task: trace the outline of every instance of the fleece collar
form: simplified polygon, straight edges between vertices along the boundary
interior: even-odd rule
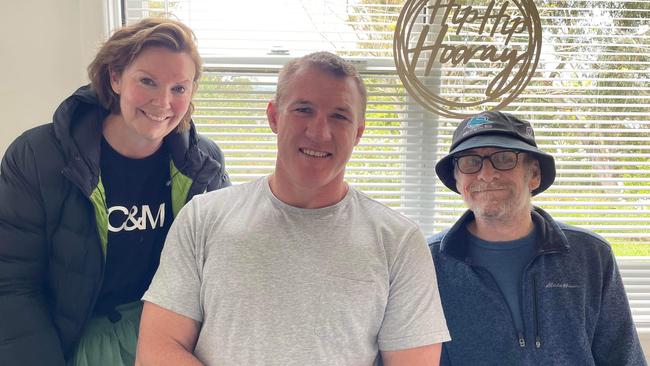
[[[568,241],[563,232],[549,214],[540,208],[534,206],[531,212],[532,220],[536,227],[538,234],[536,245],[538,254],[543,254],[553,252],[567,252],[570,248]],[[440,251],[457,259],[466,262],[468,254],[468,242],[467,237],[468,233],[466,227],[468,223],[475,219],[472,211],[467,210],[461,217],[444,235],[440,244]]]

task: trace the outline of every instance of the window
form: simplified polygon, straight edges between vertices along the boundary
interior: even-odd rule
[[[124,15],[129,23],[162,11],[172,12],[196,31],[206,71],[195,100],[198,107],[194,119],[200,131],[217,141],[226,154],[227,167],[234,183],[245,182],[272,171],[275,153],[275,139],[266,122],[265,108],[274,91],[277,71],[288,59],[318,50],[328,50],[355,61],[366,81],[369,95],[366,133],[349,164],[347,178],[353,185],[418,222],[425,233],[432,233],[449,226],[465,209],[460,197],[446,189],[435,177],[435,161],[446,154],[457,119],[443,118],[422,109],[405,91],[395,73],[392,51],[393,32],[403,0],[297,0],[221,2],[207,0],[125,1]],[[611,242],[617,254],[638,327],[650,327],[650,260],[643,256],[650,256],[650,26],[650,0],[542,0],[536,2],[542,23],[543,47],[537,71],[526,89],[504,109],[532,122],[541,148],[555,156],[558,171],[555,185],[534,199],[534,203],[548,210],[556,219],[596,231]],[[480,89],[475,72],[492,67],[489,63],[475,63],[472,69],[462,70],[455,79],[444,77],[436,81],[442,93],[470,95]],[[488,1],[475,0],[477,9]]]

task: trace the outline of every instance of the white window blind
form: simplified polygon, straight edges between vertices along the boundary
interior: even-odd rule
[[[366,132],[349,165],[346,176],[353,185],[417,221],[427,235],[449,226],[466,210],[461,198],[438,182],[434,170],[435,161],[446,154],[457,119],[443,118],[424,110],[408,96],[395,72],[392,51],[393,32],[403,1],[388,0],[256,0],[229,2],[206,0],[144,1],[124,0],[127,23],[164,11],[171,12],[196,31],[206,70],[195,100],[198,107],[194,119],[200,131],[215,140],[225,152],[227,168],[234,183],[246,182],[272,171],[275,159],[275,138],[266,121],[265,106],[274,93],[277,71],[288,59],[319,50],[330,50],[355,62],[365,79],[369,93]],[[534,199],[534,203],[549,211],[556,219],[595,231],[610,241],[618,255],[636,321],[640,327],[650,327],[650,141],[650,0],[547,1],[536,1],[542,24],[543,48],[538,68],[527,88],[505,110],[533,123],[539,146],[556,157],[557,179],[551,188]],[[471,98],[481,94],[487,81],[479,75],[496,67],[488,62],[479,62],[452,70],[443,64],[437,84],[442,96]],[[485,10],[487,1],[456,1]],[[461,35],[449,38],[450,42],[470,42]]]

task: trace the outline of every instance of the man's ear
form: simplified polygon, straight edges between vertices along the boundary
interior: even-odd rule
[[[109,73],[111,86],[112,90],[118,95],[120,94],[121,86],[121,73],[109,69]]]
[[[276,134],[277,134],[277,110],[276,106],[273,101],[271,101],[267,104],[266,113],[269,125],[272,131]]]
[[[541,185],[541,170],[539,165],[539,161],[537,159],[533,159],[529,166],[530,171],[529,190],[531,192],[536,189]]]
[[[359,121],[359,125],[357,128],[357,134],[355,142],[355,147],[360,141],[361,137],[362,137],[365,130],[365,118],[363,118]]]

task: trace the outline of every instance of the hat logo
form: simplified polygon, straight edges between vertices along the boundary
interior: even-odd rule
[[[525,132],[526,135],[529,136],[534,136],[533,130],[532,127],[528,126],[527,125]]]
[[[487,117],[478,115],[480,116],[475,116],[471,118],[469,122],[467,124],[467,128],[475,128],[492,122]]]
[[[481,130],[494,128],[494,123],[488,117],[481,115],[476,115],[471,118],[467,123],[463,129],[460,135],[465,136],[471,134],[477,133],[477,130]]]

